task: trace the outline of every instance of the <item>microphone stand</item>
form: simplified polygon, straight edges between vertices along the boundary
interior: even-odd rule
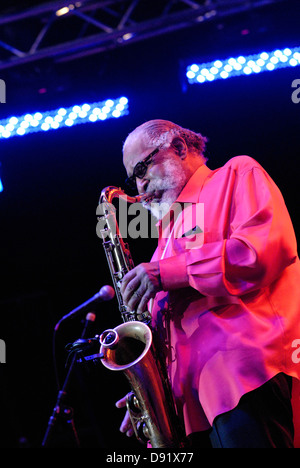
[[[54,428],[57,418],[63,416],[72,429],[75,441],[77,447],[80,448],[80,443],[73,418],[74,412],[73,408],[65,404],[67,393],[68,388],[73,371],[77,358],[77,353],[74,353],[63,385],[61,390],[59,390],[55,407],[54,408],[52,414],[49,419],[47,429],[44,438],[42,442],[42,447],[48,447],[50,438],[53,432]],[[94,313],[88,313],[86,317],[84,328],[82,332],[81,339],[86,338],[87,329],[90,323],[94,321],[96,317]]]

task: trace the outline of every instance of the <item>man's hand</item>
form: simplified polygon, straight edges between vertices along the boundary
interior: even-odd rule
[[[133,436],[134,432],[134,430],[133,430],[130,418],[129,413],[127,410],[124,418],[121,424],[120,428],[120,432],[125,433],[129,437]],[[116,402],[116,406],[117,408],[121,408],[126,407],[127,394],[126,396]]]
[[[156,262],[146,263],[142,263],[128,272],[123,278],[120,291],[122,295],[124,303],[131,310],[136,310],[137,314],[144,312],[147,308],[147,304],[150,299],[155,297],[156,293],[162,289],[160,278],[159,263],[158,261]]]

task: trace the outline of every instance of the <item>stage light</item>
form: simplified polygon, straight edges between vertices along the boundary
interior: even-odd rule
[[[68,5],[70,6],[63,7],[57,10],[55,13],[57,17],[63,16],[69,13],[69,11],[74,9],[74,5]]]
[[[77,105],[66,108],[62,107],[58,109],[45,112],[28,113],[20,116],[11,116],[0,121],[0,139],[5,139],[16,136],[23,136],[29,133],[41,131],[55,130],[64,127],[71,127],[79,124],[88,123],[92,123],[106,120],[112,118],[116,118],[128,114],[128,99],[123,96],[116,99],[108,99],[104,101],[89,104],[85,103],[81,105]]]
[[[220,79],[227,79],[233,77],[247,75],[258,74],[262,72],[273,71],[280,68],[293,67],[300,65],[300,47],[288,48],[279,49],[269,52],[264,51],[259,53],[247,56],[240,56],[236,58],[232,57],[225,59],[218,59],[208,63],[194,63],[188,66],[186,70],[186,75],[187,79],[190,84],[202,84],[209,81],[214,81]]]

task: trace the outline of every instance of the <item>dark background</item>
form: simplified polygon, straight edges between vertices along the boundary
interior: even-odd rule
[[[5,190],[0,195],[1,217],[1,241],[0,338],[6,342],[6,364],[0,364],[1,447],[40,447],[57,395],[52,352],[53,328],[60,318],[86,300],[111,280],[100,239],[96,235],[96,209],[101,189],[108,185],[122,186],[125,176],[121,154],[122,144],[128,133],[144,121],[155,118],[167,119],[206,135],[209,139],[207,150],[208,166],[214,169],[224,164],[229,158],[241,154],[248,154],[260,162],[274,179],[284,196],[299,239],[299,155],[300,104],[291,102],[292,81],[300,77],[299,67],[189,87],[184,80],[184,66],[195,59],[204,62],[220,58],[300,45],[300,2],[286,1],[272,6],[185,29],[65,64],[47,60],[1,72],[0,77],[6,81],[7,103],[0,105],[0,118],[36,111],[124,96],[129,98],[129,115],[99,123],[82,125],[0,141],[1,176]],[[100,366],[89,371],[78,369],[68,391],[68,403],[74,408],[76,425],[83,447],[135,447],[139,443],[120,435],[118,429],[122,419],[122,411],[115,409],[114,404],[127,390],[124,376],[114,374]],[[66,344],[80,337],[82,326],[80,317],[61,325],[56,337],[56,360],[61,381],[65,377]],[[90,336],[121,323],[116,300],[101,305]],[[138,239],[129,243],[135,263],[150,260],[155,243],[151,240]],[[72,435],[65,422],[59,421],[51,442],[56,447],[74,447]]]

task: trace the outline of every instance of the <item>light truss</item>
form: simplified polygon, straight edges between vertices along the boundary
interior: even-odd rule
[[[58,61],[74,60],[81,57],[98,53],[163,34],[209,21],[281,2],[282,0],[172,0],[104,0],[100,1],[92,0],[61,0],[57,0],[34,7],[0,14],[0,70],[6,69],[48,58]]]

